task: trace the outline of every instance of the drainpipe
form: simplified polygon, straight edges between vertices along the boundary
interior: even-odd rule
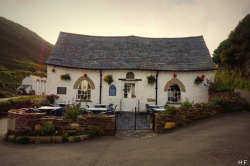
[[[155,95],[156,100],[155,101],[155,105],[159,104],[158,103],[158,77],[159,71],[157,71],[156,76],[156,85],[155,90],[156,90],[155,94],[156,96]]]
[[[102,102],[102,70],[100,70],[100,91],[99,100],[99,104],[103,103]]]

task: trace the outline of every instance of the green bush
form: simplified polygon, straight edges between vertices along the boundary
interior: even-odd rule
[[[5,91],[1,91],[0,89],[0,98],[5,98],[12,97],[16,96],[13,94]],[[1,86],[0,85],[0,87],[1,87]]]
[[[218,96],[214,97],[211,99],[211,101],[214,105],[223,106],[225,104],[225,100],[224,97]]]
[[[99,135],[100,130],[98,129],[93,128],[85,132],[88,134],[89,134],[89,138],[92,138]]]
[[[23,97],[7,100],[9,101],[4,101],[0,102],[0,115],[4,115],[7,114],[8,111],[12,109],[27,108],[31,107],[35,102],[38,97],[36,96],[31,96],[27,97]]]
[[[192,101],[192,102],[187,99],[181,102],[180,103],[181,106],[179,107],[184,108],[193,108],[194,106],[194,101]]]
[[[165,108],[165,111],[161,112],[162,114],[171,115],[176,115],[176,110],[177,108],[175,106],[169,105]]]
[[[41,130],[42,134],[47,135],[49,136],[54,134],[55,132],[55,128],[54,124],[47,122],[43,123],[43,125],[41,126]]]
[[[65,108],[65,114],[64,115],[66,119],[77,119],[77,116],[81,114],[81,111],[79,103],[78,105],[74,106],[70,106]]]
[[[69,130],[64,133],[68,136],[74,136],[78,135],[77,131],[75,130]]]
[[[75,136],[77,137],[74,137],[74,141],[77,142],[81,141],[81,138],[79,136]]]
[[[238,70],[234,69],[236,70],[231,70],[217,71],[215,74],[215,78],[220,80],[225,84],[227,84],[233,87],[234,88],[245,90],[250,90],[250,81],[249,76],[250,78],[250,72],[239,70]]]
[[[211,90],[218,92],[233,92],[234,88],[233,83],[232,85],[232,81],[225,82],[221,79],[217,78],[218,79],[207,79],[205,84],[203,84]]]
[[[11,104],[9,101],[3,101],[1,102],[0,103],[0,116],[5,115],[7,115],[8,111],[12,109]]]

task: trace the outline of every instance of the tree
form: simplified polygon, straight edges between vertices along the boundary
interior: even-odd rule
[[[221,64],[219,65],[226,66],[241,67],[243,66],[241,65],[250,60],[250,14],[248,14],[243,20],[239,22],[239,23],[236,27],[229,35],[228,39],[225,40],[221,42],[217,49],[214,50],[213,59],[216,64]]]

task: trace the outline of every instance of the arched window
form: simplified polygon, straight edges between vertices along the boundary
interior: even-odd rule
[[[92,90],[91,85],[89,82],[90,81],[84,80],[82,81],[78,84],[77,92],[78,90],[77,97],[79,99],[90,100],[91,98],[91,88]]]
[[[172,103],[176,103],[180,102],[181,98],[181,93],[180,88],[177,84],[173,84],[169,86],[168,91],[168,102]]]
[[[134,79],[134,75],[133,72],[128,72],[126,75],[126,79]]]

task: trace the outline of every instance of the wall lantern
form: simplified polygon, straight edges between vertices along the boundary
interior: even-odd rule
[[[173,77],[176,78],[177,76],[176,72],[175,74],[174,72]]]
[[[87,77],[87,74],[86,73],[82,76]]]
[[[52,72],[55,72],[55,69],[52,69]]]

